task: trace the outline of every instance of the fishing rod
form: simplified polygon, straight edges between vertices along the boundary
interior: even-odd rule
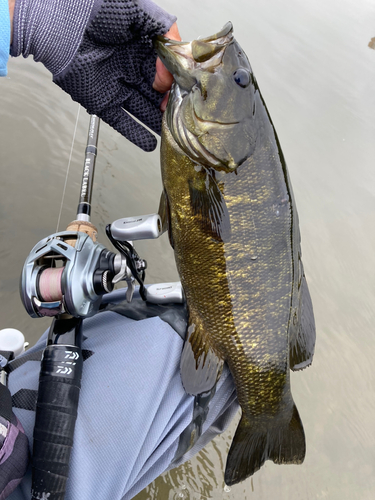
[[[132,244],[133,240],[158,238],[162,233],[162,224],[158,214],[119,219],[105,228],[107,235],[119,253],[114,253],[96,241],[97,229],[90,221],[92,192],[100,119],[91,115],[76,220],[71,222],[65,231],[55,233],[37,243],[30,253],[23,267],[20,288],[22,303],[31,317],[53,317],[41,363],[34,433],[32,472],[32,500],[47,498],[51,500],[64,500],[69,471],[69,463],[73,442],[82,375],[82,320],[97,313],[104,295],[112,291],[116,282],[127,281],[126,299],[129,303],[132,299],[135,279],[139,282],[142,299],[155,303],[172,302],[183,302],[181,284],[150,285],[146,291],[144,284],[146,262],[139,257]]]
[[[39,314],[50,315],[58,313],[52,321],[41,363],[33,440],[32,475],[32,499],[47,498],[64,500],[69,470],[69,464],[73,441],[81,383],[83,362],[82,353],[82,316],[74,315],[75,311],[65,306],[62,276],[67,270],[67,262],[73,262],[73,257],[85,241],[93,241],[89,246],[89,254],[94,261],[99,248],[95,246],[97,231],[90,221],[92,190],[96,158],[100,119],[91,115],[81,185],[80,198],[77,211],[76,220],[69,224],[66,235],[59,233],[49,240],[67,253],[65,261],[61,252],[55,252],[51,243],[51,252],[45,254],[44,259],[49,265],[38,266],[36,283],[41,301],[34,296],[33,300]],[[57,266],[63,262],[64,266]]]

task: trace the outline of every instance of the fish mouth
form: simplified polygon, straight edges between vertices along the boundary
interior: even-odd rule
[[[240,122],[234,121],[227,122],[208,120],[198,112],[192,99],[188,99],[188,95],[196,90],[202,92],[200,87],[199,78],[200,74],[205,71],[214,72],[214,68],[220,64],[226,47],[234,40],[232,23],[228,21],[219,32],[213,35],[190,42],[176,41],[159,35],[155,40],[154,44],[157,52],[163,63],[173,76],[175,81],[172,86],[171,94],[166,111],[166,121],[171,132],[178,145],[196,162],[220,170],[231,171],[238,166],[230,157],[226,160],[219,158],[204,145],[203,135],[213,126],[216,130],[237,125]],[[190,113],[191,120],[198,126],[192,128],[187,126],[184,119],[184,113]],[[183,103],[186,97],[189,103],[182,112]]]
[[[236,121],[230,122],[225,122],[208,120],[199,116],[198,115],[194,107],[193,106],[193,111],[195,120],[200,123],[207,125],[211,125],[210,124],[214,125],[218,127],[224,127],[232,125],[236,125],[240,122]]]
[[[224,49],[233,39],[233,26],[231,22],[227,22],[219,32],[213,35],[190,42],[177,41],[169,39],[163,36],[156,37],[154,44],[156,50],[159,56],[166,67],[172,74],[178,85],[183,89],[189,91],[197,82],[193,72],[198,69],[202,70],[212,68],[220,63]]]

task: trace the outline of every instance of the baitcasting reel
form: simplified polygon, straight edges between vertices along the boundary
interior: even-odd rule
[[[54,316],[66,313],[76,317],[90,317],[98,311],[103,295],[113,290],[114,285],[122,280],[126,281],[128,286],[126,297],[130,303],[134,289],[134,278],[139,282],[141,295],[146,299],[146,290],[143,284],[146,262],[138,256],[129,240],[157,238],[161,233],[161,221],[157,214],[121,219],[107,227],[107,235],[119,253],[113,253],[92,239],[88,234],[78,231],[65,231],[54,234],[40,241],[33,249],[24,264],[21,281],[21,298],[27,312],[31,317]],[[160,299],[160,290],[155,289],[155,293],[151,290],[150,300],[154,294],[156,301]],[[178,288],[168,284],[175,295]],[[180,289],[177,293],[177,300],[181,293]]]

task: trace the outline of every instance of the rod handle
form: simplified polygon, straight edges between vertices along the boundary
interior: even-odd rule
[[[80,391],[83,362],[81,348],[76,346],[58,345],[53,344],[46,347],[41,364],[39,387],[34,434],[32,474],[32,500],[38,500],[45,497],[51,500],[63,500],[65,496],[66,484],[69,471],[69,463],[73,441]]]

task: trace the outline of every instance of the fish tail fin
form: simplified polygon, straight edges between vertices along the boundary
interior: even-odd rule
[[[266,460],[271,460],[275,463],[280,464],[299,464],[303,462],[306,448],[304,432],[301,420],[296,407],[293,403],[290,419],[276,419],[272,423],[272,427],[258,426],[254,421],[254,424],[243,414],[237,429],[228,455],[225,473],[225,483],[229,486],[242,481],[259,470]]]

